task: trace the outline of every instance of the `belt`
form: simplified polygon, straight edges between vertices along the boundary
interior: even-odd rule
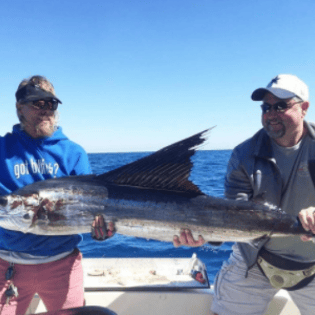
[[[258,256],[257,263],[260,269],[265,276],[269,279],[270,283],[274,288],[279,289],[285,289],[291,291],[299,289],[305,286],[312,281],[315,276],[315,263],[302,263],[289,260],[274,254],[264,249],[261,249]]]

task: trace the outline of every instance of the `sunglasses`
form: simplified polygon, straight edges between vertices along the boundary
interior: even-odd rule
[[[293,107],[296,104],[301,103],[304,101],[300,101],[295,103],[291,106],[287,106],[289,105],[284,101],[280,101],[273,105],[272,105],[268,103],[263,103],[261,106],[263,114],[269,113],[270,112],[272,108],[277,112],[281,112],[280,113],[284,112],[289,108]]]
[[[41,100],[30,102],[30,105],[36,109],[39,110],[48,110],[46,109],[53,111],[57,110],[58,106],[58,101],[54,99],[50,99],[52,100]]]

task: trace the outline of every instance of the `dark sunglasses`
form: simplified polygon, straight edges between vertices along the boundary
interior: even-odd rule
[[[287,106],[289,105],[284,101],[280,101],[273,105],[272,105],[268,103],[263,103],[261,106],[264,115],[265,114],[270,112],[272,108],[277,112],[283,112],[289,108],[294,106],[296,104],[301,103],[304,101],[300,101],[295,103],[291,106]]]
[[[58,106],[58,101],[53,99],[49,100],[42,100],[30,102],[31,106],[38,110],[45,110],[49,109],[49,110],[53,111],[57,110]]]

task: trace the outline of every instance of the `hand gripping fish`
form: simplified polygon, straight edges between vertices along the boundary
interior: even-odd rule
[[[301,226],[297,224],[297,219],[278,209],[272,209],[268,206],[248,201],[237,201],[213,197],[205,194],[193,183],[188,179],[193,165],[191,159],[197,149],[205,140],[209,129],[160,150],[137,161],[100,175],[71,176],[40,181],[24,187],[11,194],[0,197],[0,226],[7,229],[42,235],[65,235],[90,232],[92,222],[96,214],[102,214],[107,222],[111,221],[115,223],[116,232],[126,235],[171,242],[174,236],[182,228],[190,229],[195,237],[202,235],[206,241],[238,241],[243,242],[269,235],[278,236],[308,234]]]

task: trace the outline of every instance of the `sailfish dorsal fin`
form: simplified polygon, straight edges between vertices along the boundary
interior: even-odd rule
[[[206,140],[205,134],[213,128],[210,128],[183,140],[163,148],[156,152],[150,155],[129,164],[123,166],[119,168],[97,176],[96,179],[120,185],[135,186],[139,187],[163,190],[169,190],[198,195],[202,194],[199,188],[188,179],[193,165],[190,158],[194,155],[198,147]]]

